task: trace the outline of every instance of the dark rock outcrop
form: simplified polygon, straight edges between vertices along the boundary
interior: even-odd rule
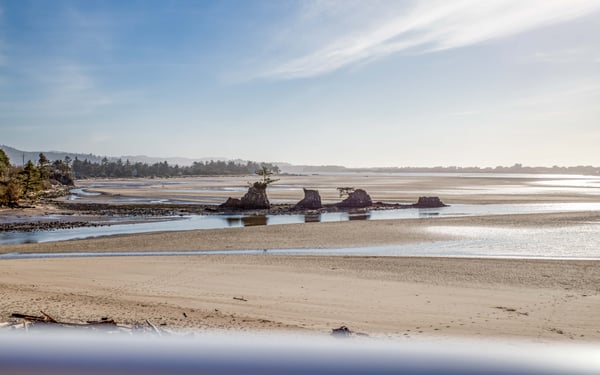
[[[341,202],[335,205],[338,207],[343,208],[363,208],[372,206],[372,201],[370,197],[365,190],[361,189],[356,189],[355,191],[351,192],[347,198]]]
[[[303,189],[304,193],[304,198],[295,205],[294,209],[318,209],[322,208],[322,204],[320,195],[318,190]]]
[[[432,208],[443,207],[448,206],[442,202],[439,197],[419,197],[418,202],[412,205],[413,207],[418,208]]]
[[[219,204],[219,208],[232,209],[237,209],[241,208],[241,203],[240,199],[234,198],[229,197],[226,201],[220,205]]]
[[[255,186],[251,186],[246,194],[241,198],[240,203],[241,208],[248,209],[266,209],[270,208],[270,203],[267,196],[266,192],[266,188],[259,188]]]

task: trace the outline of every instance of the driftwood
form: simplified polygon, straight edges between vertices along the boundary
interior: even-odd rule
[[[146,318],[146,323],[151,327],[158,336],[162,336],[161,330],[147,319]]]
[[[240,301],[247,302],[247,299],[246,299],[242,297],[233,297],[234,300],[238,300]]]
[[[81,323],[77,322],[69,322],[59,321],[43,311],[40,312],[42,316],[31,315],[27,314],[15,313],[11,314],[11,318],[23,319],[24,323],[23,324],[26,329],[30,326],[41,324],[52,326],[61,327],[92,328],[105,327],[117,327],[117,323],[112,319],[104,317],[99,320],[92,320]]]

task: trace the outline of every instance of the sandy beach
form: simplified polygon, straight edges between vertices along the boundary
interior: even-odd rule
[[[68,320],[88,320],[107,316],[125,323],[142,322],[149,319],[170,328],[280,329],[325,332],[342,324],[369,335],[403,337],[425,336],[446,337],[455,336],[508,338],[541,341],[564,340],[600,341],[600,261],[554,260],[522,260],[435,258],[321,256],[278,256],[270,255],[236,256],[115,257],[107,258],[3,260],[0,270],[0,320],[7,320],[12,312],[35,313],[41,310]],[[66,242],[2,246],[2,252],[104,251],[230,249],[349,246],[363,243],[386,244],[431,241],[443,238],[425,229],[432,225],[525,225],[540,226],[569,225],[600,218],[597,213],[570,213],[566,214],[524,215],[433,220],[321,223],[129,235]]]
[[[162,256],[10,260],[0,260],[0,321],[7,321],[13,312],[36,314],[41,310],[65,320],[89,320],[106,316],[125,323],[143,322],[147,319],[170,328],[279,329],[324,332],[344,324],[354,331],[376,336],[413,337],[476,337],[521,339],[535,341],[600,341],[600,260],[545,260],[405,257],[321,256],[283,256],[263,254],[258,255]],[[437,226],[517,227],[522,228],[566,227],[600,222],[600,212],[579,212],[394,220],[315,223],[124,235],[72,241],[0,246],[0,253],[205,250],[303,248],[326,248],[423,243],[451,239],[450,235],[429,230]],[[597,201],[595,197],[566,194],[565,201]],[[463,192],[445,201],[468,201],[471,197]],[[518,196],[521,201],[536,202],[535,193]],[[515,196],[504,195],[505,202],[513,201]],[[558,199],[551,194],[546,197],[551,201]]]
[[[419,196],[438,196],[450,204],[467,203],[485,204],[496,203],[516,203],[579,202],[600,201],[600,188],[580,188],[571,184],[572,180],[542,175],[507,175],[499,178],[492,175],[481,174],[462,176],[432,175],[403,175],[367,174],[335,175],[280,175],[277,182],[269,187],[269,197],[272,203],[296,203],[303,197],[302,188],[318,189],[324,203],[332,203],[341,201],[336,187],[352,187],[364,189],[369,193],[374,201],[382,201],[392,203],[414,203]],[[102,193],[100,197],[83,197],[78,201],[128,202],[127,198],[142,199],[183,201],[207,204],[221,204],[229,197],[241,197],[247,188],[248,182],[255,180],[257,176],[248,176],[213,176],[197,178],[143,179],[91,179],[77,181],[78,186],[91,192]]]
[[[600,307],[600,263],[592,261],[543,261],[430,258],[305,257],[253,256],[196,256],[190,257],[100,258],[3,261],[0,273],[0,307],[4,320],[9,312],[36,313],[41,310],[66,320],[87,320],[108,316],[124,323],[142,322],[147,319],[170,328],[195,328],[311,330],[326,333],[333,328],[346,325],[355,331],[377,336],[409,337],[426,336],[446,337],[455,336],[508,338],[538,341],[571,340],[600,341],[600,318],[597,313]]]

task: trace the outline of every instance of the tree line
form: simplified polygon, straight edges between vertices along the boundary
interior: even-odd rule
[[[74,185],[71,171],[70,158],[66,157],[65,160],[57,160],[52,162],[42,153],[39,154],[39,158],[36,165],[30,160],[23,166],[13,166],[9,158],[4,151],[0,148],[0,206],[17,207],[21,200],[34,201],[44,195],[51,195],[54,193],[60,193],[61,187]]]
[[[131,163],[128,159],[124,162],[120,159],[115,161],[111,161],[105,158],[99,163],[91,162],[86,159],[82,160],[75,158],[72,163],[72,170],[74,177],[78,179],[100,177],[100,178],[163,177],[191,176],[210,175],[237,175],[252,174],[265,167],[277,174],[280,171],[278,167],[269,163],[258,163],[250,161],[246,163],[237,163],[233,161],[219,161],[195,162],[190,166],[169,165],[167,161],[150,164],[139,162]]]

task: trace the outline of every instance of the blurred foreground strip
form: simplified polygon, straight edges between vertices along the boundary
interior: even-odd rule
[[[466,341],[438,340],[434,342],[418,341],[399,341],[356,337],[342,340],[329,336],[227,332],[201,332],[182,335],[123,335],[97,334],[90,330],[31,330],[26,334],[4,330],[0,335],[0,375],[41,374],[247,374],[463,374],[600,374],[600,347],[596,345],[533,344],[509,342]]]

